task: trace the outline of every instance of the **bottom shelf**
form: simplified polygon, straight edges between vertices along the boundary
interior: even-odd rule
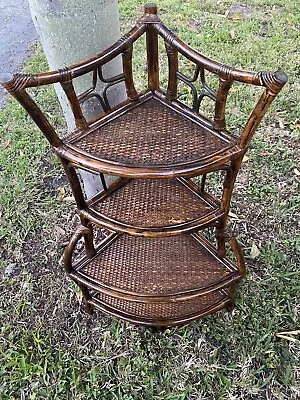
[[[223,308],[232,306],[234,302],[234,293],[236,284],[242,277],[240,265],[236,265],[227,258],[218,258],[216,249],[206,238],[199,234],[186,234],[164,238],[147,238],[132,236],[125,234],[112,234],[98,247],[94,256],[90,258],[84,256],[74,264],[68,274],[83,290],[87,307],[91,306],[113,315],[137,324],[152,326],[166,326],[179,325],[215,312]]]
[[[204,316],[218,311],[225,307],[229,307],[231,303],[226,291],[217,291],[205,296],[197,297],[199,298],[183,301],[177,301],[169,303],[162,302],[160,303],[143,303],[114,298],[114,297],[100,293],[95,293],[87,303],[106,313],[123,319],[132,323],[150,326],[165,327],[176,325],[181,325]]]

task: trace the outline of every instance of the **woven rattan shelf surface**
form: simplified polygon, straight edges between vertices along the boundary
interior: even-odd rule
[[[191,118],[154,97],[149,97],[119,115],[113,114],[111,118],[102,124],[100,119],[98,124],[87,133],[66,139],[64,150],[57,150],[61,154],[82,165],[87,165],[96,169],[97,161],[101,163],[100,170],[126,176],[144,176],[151,175],[151,169],[164,168],[170,168],[168,175],[175,174],[174,168],[190,168],[194,169],[197,164],[205,164],[205,160],[215,156],[219,153],[221,160],[223,152],[227,157],[237,151],[234,141],[207,126],[197,117]]]
[[[199,317],[199,315],[210,313],[214,308],[222,308],[228,300],[226,292],[216,291],[200,297],[178,302],[166,303],[144,303],[131,301],[120,299],[101,293],[95,293],[92,299],[92,304],[101,309],[117,316],[120,316],[132,322],[153,325],[165,325],[169,326],[173,324],[177,324],[181,321],[191,320]]]
[[[138,179],[136,180],[120,180],[115,190],[111,193],[96,197],[90,204],[88,208],[81,212],[86,216],[93,214],[95,222],[99,221],[107,227],[116,230],[145,235],[150,231],[156,232],[156,236],[168,236],[171,232],[196,229],[203,223],[208,223],[218,218],[221,213],[217,205],[212,199],[208,200],[201,195],[200,191],[196,185],[189,181],[178,179],[174,180],[148,179]]]
[[[238,277],[235,269],[231,263],[225,259],[221,260],[206,248],[205,242],[201,243],[192,235],[187,234],[162,238],[145,238],[121,234],[110,245],[102,250],[100,249],[95,257],[77,266],[77,274],[90,280],[97,285],[125,294],[132,296],[164,297],[169,298],[175,295],[189,295],[200,291],[211,290],[219,283],[231,281]]]

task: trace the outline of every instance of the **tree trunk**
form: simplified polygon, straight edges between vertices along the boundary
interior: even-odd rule
[[[50,67],[53,70],[82,61],[102,51],[119,39],[120,35],[118,5],[117,0],[29,0],[30,9],[33,20]],[[81,175],[87,196],[90,197],[99,191],[102,187],[99,175],[91,174],[81,170]],[[60,86],[56,85],[56,91],[70,131],[74,129],[74,119],[66,97]],[[82,93],[92,85],[92,74],[75,79],[74,84],[77,94]],[[121,60],[117,59],[107,65],[103,70],[104,76],[109,77],[117,75],[121,72]],[[123,87],[116,85],[110,93],[110,100],[113,106],[125,99],[125,92]],[[87,118],[99,113],[102,108],[95,101],[92,105],[89,101],[89,107],[84,110]],[[101,92],[102,86],[101,82],[97,84],[96,92]]]

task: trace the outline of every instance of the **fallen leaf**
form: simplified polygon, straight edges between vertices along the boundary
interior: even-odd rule
[[[293,122],[296,128],[300,128],[300,120],[299,119],[295,119]]]
[[[59,236],[64,236],[66,232],[65,231],[64,229],[56,225],[55,227],[54,225],[54,230],[58,235]]]
[[[10,138],[4,146],[4,149],[8,149],[6,148],[11,147],[12,142]]]
[[[279,126],[281,129],[285,129],[283,128],[285,127],[283,119],[279,118],[278,119]]]
[[[300,343],[300,340],[293,337],[284,335],[279,333],[278,333],[274,335],[278,338],[284,339],[295,343]]]
[[[9,264],[8,264],[4,272],[5,275],[8,276],[12,276],[15,272],[15,264],[11,263]]]
[[[230,32],[229,30],[229,35],[231,38],[235,38],[235,32],[236,31],[232,30]]]
[[[225,17],[229,19],[236,20],[246,19],[250,19],[252,15],[250,8],[246,6],[236,5],[232,5],[225,13]]]
[[[240,110],[237,108],[232,108],[230,112],[232,116],[233,115],[236,116],[240,116]],[[232,91],[233,93],[233,90]]]
[[[294,168],[293,173],[294,171],[295,175],[300,176],[300,171],[296,168]]]
[[[67,196],[63,198],[63,201],[68,202],[75,202],[75,198],[72,196]]]
[[[296,335],[300,334],[300,330],[295,330],[293,331],[286,331],[278,332],[274,335]]]
[[[287,19],[287,22],[290,27],[295,30],[298,31],[300,30],[294,23],[292,23],[294,22],[289,19]]]
[[[242,161],[244,163],[246,163],[249,159],[250,158],[246,155],[244,155]]]
[[[64,187],[58,187],[57,191],[58,193],[58,198],[61,202],[62,201],[65,195],[65,191]]]
[[[239,220],[239,217],[235,214],[234,213],[229,211],[228,216],[235,219]]]
[[[252,244],[252,245],[250,253],[250,258],[253,259],[257,258],[259,256],[260,252],[260,251],[256,245],[254,241]]]
[[[239,14],[234,14],[230,15],[230,17],[228,16],[229,19],[236,20],[241,20],[242,18],[243,17]]]

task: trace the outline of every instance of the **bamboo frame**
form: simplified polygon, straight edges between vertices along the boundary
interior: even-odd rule
[[[271,103],[287,81],[287,76],[281,71],[248,72],[229,66],[213,60],[196,51],[186,44],[164,25],[157,15],[155,4],[147,4],[145,8],[145,13],[131,30],[108,49],[85,61],[59,70],[38,74],[4,74],[0,79],[4,88],[18,100],[39,127],[61,161],[74,195],[81,220],[81,226],[75,234],[66,249],[64,262],[67,275],[73,279],[82,290],[86,311],[90,313],[94,307],[132,322],[152,326],[167,326],[185,323],[226,307],[231,310],[235,301],[236,285],[245,274],[245,264],[242,252],[234,236],[227,226],[230,203],[235,181],[244,155],[259,124]],[[127,234],[138,237],[166,240],[172,237],[185,237],[188,233],[211,256],[210,261],[216,268],[221,265],[232,270],[226,278],[220,278],[210,285],[162,295],[158,293],[151,295],[105,284],[82,272],[83,265],[89,265],[120,237]],[[183,121],[182,126],[191,126],[205,137],[215,143],[222,143],[222,146],[208,148],[206,153],[190,159],[188,153],[183,160],[158,162],[132,162],[125,157],[115,160],[85,149],[78,144],[123,119],[130,113],[138,115],[139,110],[143,110],[153,101],[169,116],[173,115],[175,121]],[[174,179],[199,199],[199,207],[204,203],[208,205],[206,215],[188,216],[182,221],[171,223],[162,222],[156,226],[123,221],[95,210],[95,205],[119,192],[132,179]],[[39,86],[60,83],[67,96],[75,119],[76,129],[61,139],[37,105],[27,92],[27,88]],[[238,139],[231,135],[226,129],[226,101],[234,81],[264,87],[264,91],[257,103]],[[145,33],[146,40],[148,78],[148,89],[143,92],[137,92],[133,79],[132,56],[134,42]],[[93,199],[86,200],[77,173],[77,168],[100,173],[102,178],[104,173],[121,177]],[[134,314],[130,307],[141,307],[141,303],[151,311],[153,306],[169,308],[171,304],[180,307],[187,304],[186,313],[172,316],[149,316]],[[221,201],[214,199],[206,190],[206,173],[225,170]],[[158,39],[163,40],[166,48],[168,69],[168,84],[165,92],[160,87],[158,52]],[[122,82],[126,85],[127,100],[111,109],[106,93],[110,87]],[[83,102],[94,95],[103,107],[103,113],[87,121],[82,110]],[[123,73],[115,77],[103,78],[102,67],[117,56],[122,56]],[[93,246],[93,232],[91,222],[112,232],[106,241],[98,249]],[[73,80],[92,71],[93,77],[92,86],[83,93],[77,94],[74,89]],[[178,80],[189,86],[193,95],[193,103],[190,107],[182,103],[177,96]],[[212,121],[199,112],[199,106],[205,95],[215,102],[214,115]],[[195,71],[190,79],[179,70],[178,58],[179,54],[195,64]],[[80,262],[74,263],[72,257],[76,244],[83,235],[85,243],[85,256]],[[217,249],[197,232],[208,227],[216,228]],[[205,71],[215,74],[220,82],[216,93],[205,82]],[[140,136],[149,134],[153,120],[160,117],[153,112],[144,129],[134,128]],[[100,295],[109,296],[123,306],[131,304],[127,312],[100,299]],[[226,241],[236,257],[235,265],[226,258]],[[106,84],[102,94],[94,93],[98,79]],[[201,308],[198,303],[208,295],[217,298]],[[202,174],[200,188],[190,179]],[[199,79],[204,90],[199,94],[196,89],[195,84]],[[189,312],[192,301],[199,305]],[[132,200],[138,202],[138,195],[132,193]],[[97,148],[100,153],[102,144],[95,141]],[[176,133],[171,139],[172,144],[177,137]],[[162,204],[159,195],[156,204]],[[145,158],[152,160],[152,153]],[[130,130],[128,137],[134,134]],[[169,123],[172,128],[172,118]]]

